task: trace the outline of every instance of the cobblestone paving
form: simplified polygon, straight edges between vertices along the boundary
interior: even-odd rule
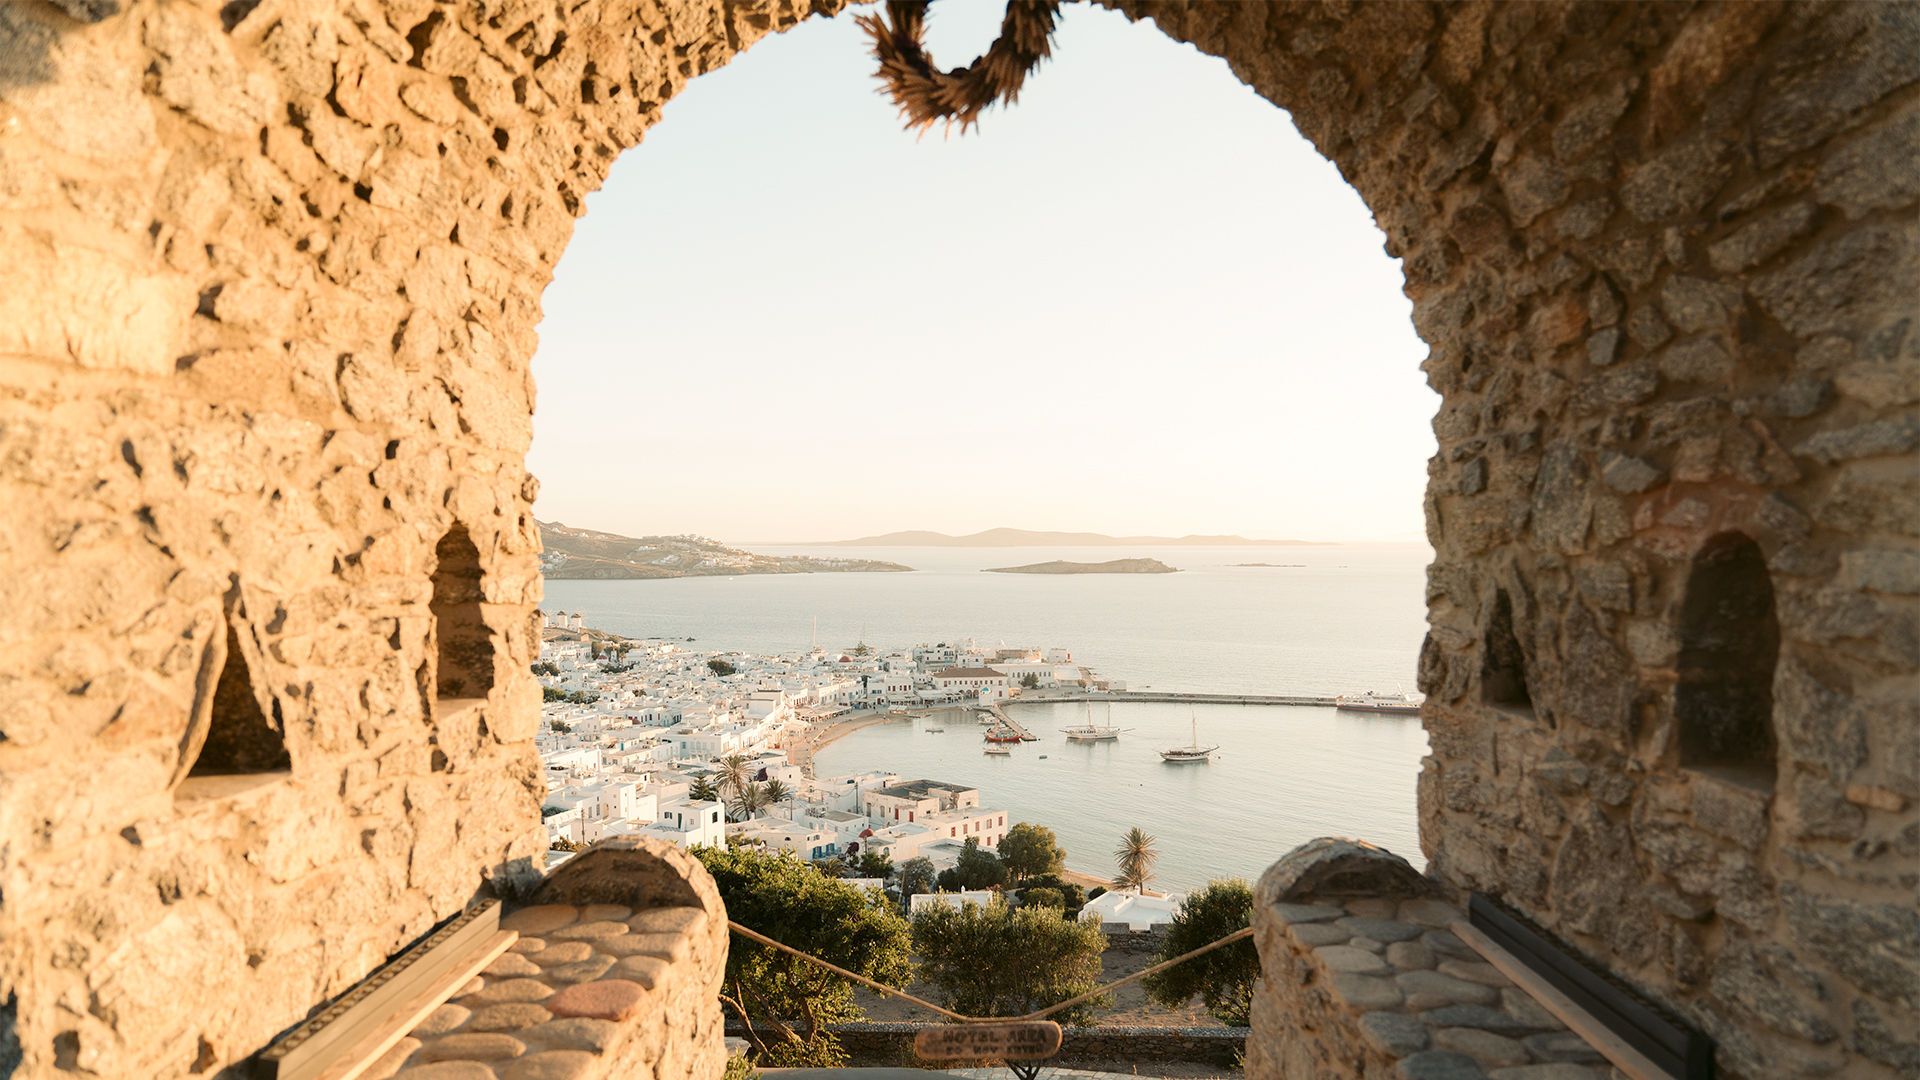
[[[522,934],[510,948],[420,1024],[364,1075],[364,1080],[588,1080],[604,1077],[619,1045],[632,1031],[625,1021],[658,1012],[653,992],[670,964],[687,956],[692,938],[705,930],[708,915],[698,907],[670,907],[636,911],[617,904],[547,905],[525,908],[504,917],[502,927]]]

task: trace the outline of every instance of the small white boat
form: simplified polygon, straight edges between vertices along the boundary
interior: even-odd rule
[[[1192,741],[1189,745],[1162,750],[1160,753],[1164,761],[1171,763],[1210,762],[1213,754],[1219,747],[1203,747],[1198,744],[1197,735],[1197,721],[1190,715],[1192,726]]]
[[[983,753],[989,756],[1011,756],[1011,751],[1009,747],[1001,745],[989,744],[984,748]]]

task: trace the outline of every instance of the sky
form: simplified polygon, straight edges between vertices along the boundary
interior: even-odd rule
[[[690,84],[594,195],[543,299],[532,466],[541,519],[632,535],[695,533],[737,543],[819,542],[911,528],[960,533],[1001,526],[1133,534],[1220,533],[1330,541],[1418,541],[1436,395],[1426,388],[1399,267],[1359,197],[1277,109],[1236,80],[1221,61],[1107,10],[1066,4],[1053,51],[1012,108],[996,108],[968,135],[903,132],[850,15],[807,21]],[[995,36],[1003,4],[950,0],[932,7],[928,48],[943,67],[965,64]]]

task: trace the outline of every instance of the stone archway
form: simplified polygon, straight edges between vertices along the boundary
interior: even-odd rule
[[[687,80],[838,0],[535,3],[531,0],[240,0],[217,4],[41,0],[0,9],[0,493],[7,608],[0,650],[0,801],[0,981],[28,1067],[171,1076],[237,1060],[484,886],[528,874],[540,780],[531,749],[538,574],[527,449],[537,300],[589,193]],[[1431,635],[1421,658],[1432,754],[1421,781],[1423,845],[1445,885],[1495,893],[1706,1027],[1736,1074],[1778,1062],[1893,1070],[1917,1052],[1896,1019],[1911,1005],[1920,939],[1902,891],[1916,800],[1908,677],[1917,657],[1914,366],[1916,23],[1897,5],[1112,3],[1213,55],[1291,116],[1364,196],[1403,265],[1441,406],[1428,497]],[[1773,574],[1782,632],[1774,701],[1779,783],[1762,798],[1672,768],[1674,632],[1688,560],[1737,503]],[[261,677],[276,686],[295,774],[240,799],[178,808],[167,795],[213,608],[233,574],[246,580]],[[488,699],[439,732],[426,706],[433,545],[458,520],[478,551],[497,661]],[[1502,595],[1516,652],[1530,660],[1525,708],[1484,701],[1484,649]]]

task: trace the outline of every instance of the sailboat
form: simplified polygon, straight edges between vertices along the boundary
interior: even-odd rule
[[[1164,761],[1171,763],[1210,762],[1212,754],[1217,750],[1218,746],[1202,747],[1197,741],[1197,720],[1190,711],[1190,719],[1192,726],[1192,742],[1186,746],[1170,748],[1160,752]]]
[[[1110,720],[1105,726],[1096,726],[1091,719],[1091,703],[1087,703],[1087,723],[1062,729],[1069,741],[1080,742],[1115,741],[1122,730],[1111,726]]]

